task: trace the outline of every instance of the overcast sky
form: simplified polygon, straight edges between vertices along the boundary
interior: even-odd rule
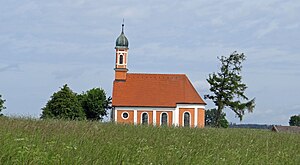
[[[41,110],[54,92],[67,83],[74,92],[80,93],[95,87],[103,88],[111,96],[114,71],[115,47],[115,41],[121,30],[122,19],[125,18],[125,34],[129,40],[129,72],[156,73],[186,73],[202,97],[209,92],[209,87],[206,81],[209,73],[216,72],[220,67],[217,56],[228,55],[236,50],[240,53],[244,52],[247,58],[243,65],[243,81],[248,85],[247,94],[249,98],[255,97],[257,106],[252,114],[246,114],[242,123],[275,124],[287,125],[291,115],[300,114],[300,47],[300,1],[284,0],[254,0],[250,1],[240,0],[234,0],[218,1],[214,0],[168,1],[153,0],[149,1],[129,1],[117,0],[111,1],[89,0],[53,0],[49,1],[35,0],[0,0],[0,94],[7,100],[5,104],[7,109],[2,112],[7,115],[17,115],[39,117]],[[226,110],[229,122],[241,123],[230,110]],[[213,104],[207,99],[208,108],[212,108]]]

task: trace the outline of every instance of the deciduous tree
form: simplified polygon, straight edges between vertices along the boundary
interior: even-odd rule
[[[216,124],[216,119],[217,111],[215,108],[213,109],[206,110],[205,115],[205,125],[208,126],[214,127],[218,126]],[[226,118],[226,114],[223,112],[222,111],[220,118],[220,126],[224,128],[228,128],[229,124],[229,123]]]
[[[300,113],[299,115],[295,115],[290,117],[289,125],[292,126],[300,126]]]
[[[90,120],[102,120],[104,116],[108,115],[107,114],[107,111],[110,107],[111,98],[106,98],[106,94],[104,90],[99,88],[94,88],[92,89],[77,96],[85,113],[87,119]]]
[[[235,51],[229,57],[221,56],[219,59],[221,63],[221,67],[219,72],[210,74],[207,81],[210,85],[210,91],[213,93],[205,95],[205,99],[209,99],[213,101],[216,107],[217,112],[216,113],[216,126],[219,127],[221,126],[221,118],[223,110],[227,107],[231,109],[237,116],[241,121],[244,115],[246,109],[249,112],[253,112],[255,105],[255,99],[249,100],[244,93],[247,88],[246,84],[242,83],[241,68],[242,70],[242,62],[246,60],[246,56],[242,53],[240,54]],[[241,102],[245,100],[247,102]]]
[[[2,95],[0,95],[0,117],[1,116],[4,114],[1,114],[1,111],[7,108],[4,106],[4,104],[6,100],[2,99]]]
[[[44,119],[48,118],[63,119],[77,120],[81,120],[85,119],[85,114],[77,98],[75,93],[65,84],[61,89],[61,90],[57,92],[52,95],[50,100],[49,100],[44,108],[42,108],[42,113],[41,118]]]

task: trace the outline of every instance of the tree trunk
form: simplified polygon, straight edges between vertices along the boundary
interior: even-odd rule
[[[215,127],[220,128],[221,126],[221,121],[220,123],[221,119],[221,115],[223,108],[224,107],[220,104],[219,104],[217,109],[216,120]]]

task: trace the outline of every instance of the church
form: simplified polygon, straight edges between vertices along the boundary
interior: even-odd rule
[[[159,74],[137,73],[128,73],[127,65],[129,56],[128,51],[129,42],[124,33],[124,24],[122,24],[122,30],[120,35],[116,41],[116,45],[115,76],[113,84],[112,101],[112,121],[118,123],[133,124],[137,125],[142,124],[157,126],[167,125],[165,126],[204,127],[205,123],[205,106],[206,104],[197,92],[188,78],[185,74]]]

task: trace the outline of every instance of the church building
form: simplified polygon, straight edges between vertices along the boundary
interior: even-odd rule
[[[116,42],[115,78],[113,83],[112,106],[112,121],[119,123],[136,124],[145,124],[157,126],[165,125],[170,126],[200,127],[204,127],[205,123],[205,106],[206,104],[197,92],[185,74],[159,74],[137,73],[128,73],[128,68],[127,68],[129,53],[128,55],[129,43],[124,33],[124,24],[122,24],[122,31]]]

